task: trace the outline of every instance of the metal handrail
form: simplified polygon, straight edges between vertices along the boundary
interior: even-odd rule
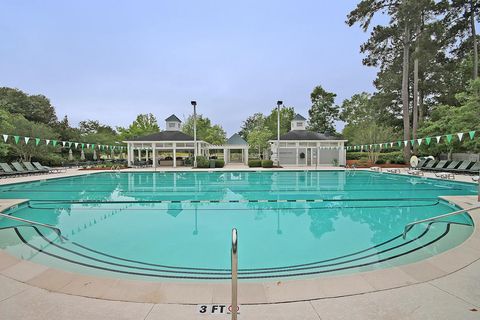
[[[238,240],[237,231],[234,227],[232,230],[232,236],[231,259],[231,277],[232,281],[231,310],[231,320],[237,320],[238,300],[237,302],[238,294]]]
[[[407,234],[415,225],[423,223],[432,221],[443,218],[460,214],[470,211],[480,209],[480,206],[476,206],[468,209],[464,209],[445,214],[425,219],[412,222],[405,225],[403,233],[403,239],[405,239]]]
[[[55,232],[56,232],[62,242],[63,242],[63,239],[68,239],[63,237],[60,229],[51,225],[24,219],[16,217],[2,213],[0,213],[0,216],[5,218],[18,221],[23,222],[34,225],[36,225],[44,227],[51,229]]]

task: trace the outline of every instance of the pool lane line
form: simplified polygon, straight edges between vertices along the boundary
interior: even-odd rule
[[[318,210],[341,209],[372,209],[395,208],[408,208],[431,207],[438,205],[441,201],[438,201],[434,203],[407,205],[389,205],[367,206],[333,206],[311,207],[262,207],[261,210],[276,211],[301,210]],[[86,208],[75,208],[77,214],[83,211],[109,211],[113,210],[140,211],[159,211],[163,212],[171,209],[165,208],[114,208],[116,209],[108,208],[88,207]],[[252,208],[211,208],[180,208],[177,210],[188,211],[196,210],[205,211],[219,211],[229,209],[227,210],[242,211],[250,211]],[[36,207],[28,206],[29,209],[34,210],[47,210],[68,209],[64,207]],[[270,203],[265,201],[252,201],[251,203]],[[296,203],[312,203],[310,202],[303,202],[299,201]],[[228,202],[232,204],[237,202]]]
[[[362,264],[343,267],[330,270],[321,270],[313,272],[306,272],[290,274],[274,275],[250,276],[239,276],[239,279],[255,279],[278,278],[294,277],[319,274],[358,268],[383,262],[397,258],[424,248],[438,241],[448,234],[450,229],[450,224],[447,224],[445,232],[440,236],[426,244],[421,246],[391,257],[389,257],[375,261]],[[106,271],[111,271],[117,273],[119,273],[151,277],[162,278],[184,279],[201,280],[229,280],[231,277],[219,277],[215,278],[209,277],[190,277],[170,275],[147,274],[136,272],[118,270],[89,264],[73,260],[53,254],[38,248],[29,243],[22,237],[17,228],[15,228],[15,231],[22,242],[33,249],[45,254],[71,263]]]

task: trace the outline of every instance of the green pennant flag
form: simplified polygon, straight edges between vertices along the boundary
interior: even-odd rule
[[[17,145],[19,142],[19,140],[20,136],[14,136],[14,140]]]
[[[38,146],[40,142],[41,139],[39,138],[35,138],[35,145]]]
[[[412,139],[409,141],[411,142],[411,146],[414,146],[415,142],[415,141],[416,140]]]
[[[92,150],[95,149],[95,144],[92,144],[91,147]]]
[[[84,149],[84,143],[81,143],[81,148]]]
[[[452,134],[448,134],[446,135],[447,139],[447,143],[450,143],[452,139],[453,135]]]
[[[56,146],[58,141],[56,140],[52,140],[52,145],[55,147]]]
[[[431,137],[426,137],[425,140],[426,140],[426,144],[429,145],[431,142]]]
[[[475,131],[469,131],[469,136],[471,140],[473,140],[475,135]]]
[[[401,147],[402,143],[401,141],[397,141],[398,146]]]

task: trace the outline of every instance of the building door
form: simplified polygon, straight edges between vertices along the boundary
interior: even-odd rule
[[[307,166],[311,166],[312,164],[312,150],[311,148],[307,148],[306,162]]]

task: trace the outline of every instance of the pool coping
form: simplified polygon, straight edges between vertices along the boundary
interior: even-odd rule
[[[447,276],[466,267],[480,259],[480,232],[477,227],[480,223],[480,208],[469,213],[474,223],[474,230],[468,239],[458,246],[432,257],[413,263],[395,267],[351,274],[303,279],[257,282],[239,282],[239,303],[245,305],[287,303],[349,296],[369,293],[403,287],[430,281]],[[0,249],[0,274],[29,285],[60,293],[100,299],[132,302],[194,305],[200,303],[228,303],[230,298],[230,284],[226,282],[153,282],[99,277],[65,271],[19,259]],[[444,196],[439,198],[462,208],[467,209],[479,204],[475,196]],[[28,200],[22,199],[0,200],[0,210],[4,211]]]

